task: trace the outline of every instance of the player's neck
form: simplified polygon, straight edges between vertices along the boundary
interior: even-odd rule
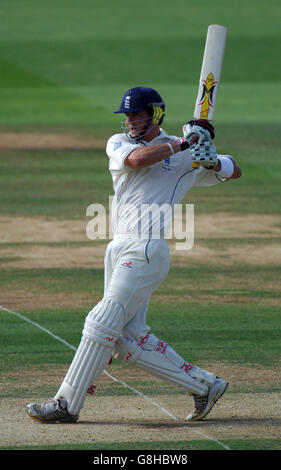
[[[144,138],[142,140],[149,142],[159,135],[160,133],[161,132],[159,127],[157,126],[155,126],[145,134]]]

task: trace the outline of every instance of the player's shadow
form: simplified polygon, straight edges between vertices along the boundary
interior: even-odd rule
[[[199,428],[215,425],[219,425],[222,427],[233,427],[237,426],[242,427],[277,427],[281,427],[281,418],[248,418],[238,417],[234,418],[231,417],[227,418],[211,418],[200,421],[192,422],[192,423],[185,420],[169,421],[168,420],[162,421],[152,420],[154,421],[126,421],[110,420],[106,421],[102,420],[79,420],[76,424],[85,425],[105,426],[109,425],[112,426],[117,425],[115,426],[137,427],[151,429],[168,428],[172,429],[173,428],[194,427]]]
[[[112,426],[116,425],[117,426],[122,426],[131,427],[138,428],[144,428],[142,427],[154,429],[161,428],[177,428],[187,426],[187,422],[177,421],[164,421],[166,422],[160,421],[159,422],[155,421],[129,421],[108,420],[109,421],[90,420],[92,421],[86,420],[79,420],[76,424],[87,425],[91,425],[104,426],[108,425]]]
[[[157,420],[149,421],[126,421],[110,420],[106,421],[92,420],[91,421],[85,420],[79,420],[76,424],[86,425],[107,426],[105,425],[115,426],[113,425],[120,426],[124,426],[128,427],[153,429],[166,428],[180,428],[188,426],[188,421],[155,421]]]

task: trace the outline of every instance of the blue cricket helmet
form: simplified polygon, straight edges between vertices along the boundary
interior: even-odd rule
[[[162,99],[158,92],[152,88],[146,87],[134,87],[125,92],[123,96],[121,101],[119,110],[115,111],[115,113],[125,113],[134,112],[147,111],[151,112],[155,105],[165,110],[165,104]]]

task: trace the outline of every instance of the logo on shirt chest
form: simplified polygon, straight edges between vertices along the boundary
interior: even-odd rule
[[[170,157],[169,157],[165,159],[164,162],[163,166],[161,167],[165,170],[171,171],[169,170],[173,169],[171,167],[171,161]]]

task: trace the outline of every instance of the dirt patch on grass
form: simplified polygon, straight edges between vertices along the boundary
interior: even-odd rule
[[[136,442],[205,440],[207,439],[223,441],[230,439],[280,438],[281,410],[279,405],[281,393],[260,391],[263,386],[268,390],[276,384],[276,369],[261,370],[257,368],[249,368],[217,364],[214,368],[205,367],[218,372],[230,382],[228,390],[206,420],[188,425],[184,418],[193,407],[193,399],[187,394],[166,393],[158,395],[154,393],[151,397],[160,407],[138,395],[114,396],[87,396],[84,407],[81,412],[79,422],[73,425],[56,425],[44,426],[32,421],[26,414],[25,407],[30,400],[26,398],[5,398],[0,405],[1,416],[0,433],[0,442],[2,446],[59,444],[112,442],[112,448],[118,448],[118,442]],[[65,373],[64,369],[57,370],[52,365],[52,370],[56,370],[55,378],[51,372],[34,372],[20,377],[23,384],[30,382],[31,387],[37,383],[54,384],[59,385],[59,372]],[[119,380],[132,381],[153,380],[152,376],[136,369],[122,369],[114,367],[108,369],[111,374]],[[98,384],[99,388],[109,389],[112,385],[112,379],[102,374]],[[155,379],[154,386],[161,390],[161,381]],[[33,397],[31,401],[42,401],[48,397]],[[216,443],[217,448],[221,447],[221,443]],[[175,417],[168,416],[167,412],[171,413]],[[11,379],[11,374],[6,379]]]
[[[79,220],[61,220],[54,217],[46,217],[36,216],[32,217],[26,216],[12,216],[0,215],[0,243],[16,243],[20,244],[25,243],[41,243],[76,242],[78,241],[83,242],[88,240],[86,233],[86,227],[88,222],[87,218]]]
[[[108,240],[101,241],[88,240],[86,232],[90,218],[78,220],[59,220],[55,218],[8,216],[0,216],[0,261],[2,266],[30,268],[43,267],[103,267],[103,256]],[[172,266],[212,265],[216,264],[229,265],[236,263],[243,263],[253,265],[279,265],[280,261],[281,249],[278,239],[281,235],[281,218],[276,215],[256,215],[234,216],[230,214],[219,213],[215,216],[203,215],[196,216],[195,225],[195,242],[193,248],[187,251],[176,250],[176,240],[168,240]],[[259,240],[259,244],[248,242],[241,243],[244,237],[253,237]],[[208,241],[218,237],[221,241],[208,245]],[[223,243],[228,239],[232,239],[231,243]],[[79,245],[72,242],[84,242]],[[273,239],[269,243],[268,239]]]
[[[281,248],[278,242],[272,242],[268,245],[260,246],[258,247],[251,244],[239,244],[239,240],[237,243],[229,247],[218,244],[217,248],[209,248],[204,246],[196,245],[189,251],[181,253],[175,250],[174,245],[170,244],[170,248],[171,258],[173,266],[218,265],[230,266],[234,264],[240,264],[262,266],[279,266],[280,264]]]
[[[90,217],[81,218],[80,220],[62,220],[55,217],[31,216],[16,216],[0,215],[0,243],[22,243],[43,242],[48,243],[55,242],[78,241],[90,241],[86,232]],[[196,240],[200,239],[205,240],[217,238],[226,239],[237,239],[237,243],[245,237],[259,239],[281,237],[281,218],[279,215],[259,214],[238,215],[222,213],[218,213],[213,215],[202,214],[195,215],[195,240],[194,247],[198,245]],[[167,241],[172,244],[175,240]]]
[[[89,218],[78,220],[60,220],[54,217],[42,217],[0,216],[0,266],[4,268],[21,268],[25,269],[44,268],[103,268],[104,256],[108,240],[88,240],[86,230]],[[241,217],[217,213],[216,218],[208,215],[196,216],[196,231],[198,238],[190,251],[176,251],[175,240],[168,240],[171,258],[171,266],[230,266],[237,264],[261,266],[279,266],[281,250],[278,238],[281,232],[279,216],[269,215],[250,215]],[[232,279],[230,291],[229,280],[218,274],[214,281],[210,280],[205,293],[203,288],[196,296],[192,295],[192,279],[185,295],[176,301],[217,301],[226,303],[251,301],[252,293],[247,297],[247,289],[254,291],[260,288],[274,294],[260,298],[260,302],[277,305],[279,301],[276,294],[280,287],[278,282],[256,279]],[[95,302],[91,293],[50,293],[31,289],[25,290],[18,286],[15,293],[15,287],[11,283],[1,294],[1,304],[10,309],[39,308],[43,305],[47,308],[56,305],[73,308],[78,307],[86,309]],[[258,243],[246,243],[243,237],[254,238]],[[163,303],[165,296],[164,292],[159,301]]]
[[[2,266],[25,268],[70,268],[81,267],[88,268],[103,267],[103,263],[106,245],[107,244],[92,244],[90,243],[86,246],[54,246],[46,245],[42,246],[37,244],[16,246],[10,246],[3,249],[0,246],[0,262]],[[2,255],[4,257],[2,264],[1,261]]]
[[[0,150],[8,149],[11,150],[37,150],[46,149],[44,150],[52,149],[56,150],[69,149],[77,150],[82,149],[104,149],[106,144],[105,140],[97,138],[93,136],[76,134],[73,133],[65,134],[29,132],[2,132],[0,135]]]
[[[34,292],[27,289],[25,290],[12,287],[7,287],[0,297],[1,301],[1,305],[8,309],[20,311],[42,309],[42,308],[49,309],[59,308],[66,309],[66,308],[73,309],[84,309],[86,314],[90,309],[93,306],[100,300],[100,296],[98,296],[94,293],[90,292],[75,293],[67,292],[51,293],[44,291]]]
[[[90,242],[84,246],[72,245],[67,246],[43,245],[37,244],[0,247],[0,262],[2,267],[37,268],[63,268],[68,267],[103,268],[104,255],[107,243],[98,243]],[[195,245],[191,250],[183,252],[177,251],[173,242],[169,242],[168,245],[170,249],[171,266],[190,266],[217,265],[230,266],[234,264],[240,264],[262,266],[280,266],[281,247],[279,242],[273,242],[264,246],[254,246],[250,244],[239,244],[231,246],[209,248],[205,246]]]

